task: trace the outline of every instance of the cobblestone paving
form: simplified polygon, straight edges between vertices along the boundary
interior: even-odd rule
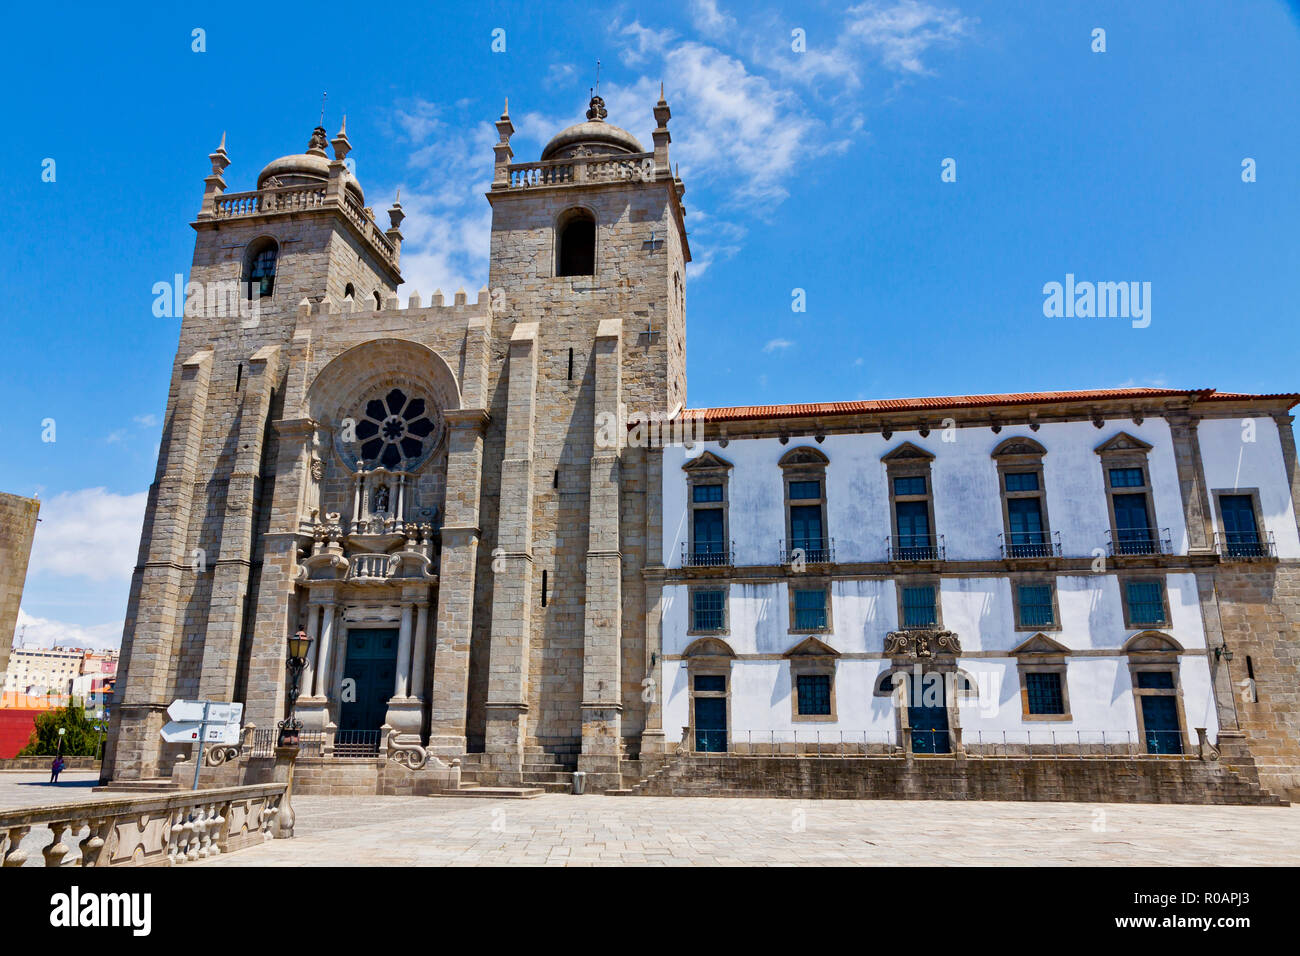
[[[615,797],[550,794],[533,800],[498,801],[464,798],[306,796],[296,798],[297,836],[194,865],[204,866],[327,865],[892,865],[926,864],[1103,865],[1294,865],[1300,862],[1300,808],[989,802],[847,801]]]

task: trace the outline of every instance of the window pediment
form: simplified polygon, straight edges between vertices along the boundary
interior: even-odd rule
[[[929,452],[909,441],[905,441],[880,458],[882,462],[891,463],[929,462],[934,460],[935,456]]]
[[[811,446],[801,446],[787,452],[779,461],[780,467],[801,466],[826,466],[830,461],[825,454]]]
[[[1153,449],[1152,445],[1125,432],[1120,432],[1096,447],[1094,451],[1101,456],[1108,453],[1146,453]]]
[[[1013,436],[1000,443],[992,452],[991,457],[997,458],[1013,456],[1029,456],[1040,457],[1046,455],[1047,451],[1042,445],[1033,439],[1021,436]]]
[[[726,642],[716,638],[701,638],[691,643],[682,654],[683,658],[735,658],[735,653]]]
[[[1163,654],[1174,655],[1184,652],[1184,648],[1171,636],[1163,632],[1152,630],[1146,630],[1135,635],[1124,644],[1124,652],[1129,655],[1148,654]]]
[[[1039,632],[1035,634],[1014,649],[1011,654],[1021,657],[1062,656],[1070,653],[1069,649],[1062,644],[1043,633]]]
[[[728,470],[734,468],[733,464],[710,451],[706,450],[699,455],[686,461],[682,466],[683,470],[689,472],[717,469]]]
[[[840,653],[815,637],[808,637],[785,652],[783,656],[790,658],[794,657],[831,659],[841,657]]]

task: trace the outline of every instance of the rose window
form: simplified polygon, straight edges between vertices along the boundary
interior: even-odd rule
[[[383,397],[369,400],[358,418],[355,433],[359,448],[358,460],[368,467],[382,466],[391,469],[414,466],[436,444],[437,414],[427,411],[425,399],[409,397],[401,388],[393,388]]]

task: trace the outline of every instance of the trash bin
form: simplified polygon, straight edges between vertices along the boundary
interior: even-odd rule
[[[575,771],[572,775],[572,790],[573,794],[580,795],[584,793],[585,785],[585,772],[581,771]]]

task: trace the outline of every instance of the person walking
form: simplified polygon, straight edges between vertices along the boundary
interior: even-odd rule
[[[59,775],[65,766],[64,759],[60,756],[56,756],[52,762],[51,767],[51,776],[50,783],[57,784]]]

